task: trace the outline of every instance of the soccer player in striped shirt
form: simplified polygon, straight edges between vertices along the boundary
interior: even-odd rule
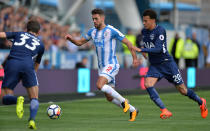
[[[116,47],[116,40],[122,41],[122,42],[126,44],[131,52],[133,59],[133,64],[134,66],[138,66],[139,62],[136,55],[136,51],[140,51],[140,49],[136,47],[132,46],[131,42],[127,40],[123,34],[118,30],[112,26],[110,25],[106,25],[104,21],[105,21],[105,18],[104,11],[100,9],[95,9],[91,11],[92,15],[92,19],[95,27],[90,29],[86,35],[80,39],[78,40],[75,39],[69,34],[66,35],[65,38],[73,43],[78,46],[80,46],[92,39],[94,44],[96,48],[96,52],[98,60],[98,72],[99,76],[98,80],[96,84],[98,89],[105,93],[107,100],[119,106],[124,109],[122,110],[125,112],[130,111],[130,120],[128,121],[135,121],[135,119],[138,113],[138,110],[133,106],[129,104],[128,100],[121,96],[118,92],[114,90],[115,84],[115,77],[117,74],[119,70],[119,66],[117,58],[115,53]]]

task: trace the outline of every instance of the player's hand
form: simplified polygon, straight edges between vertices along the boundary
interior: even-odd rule
[[[134,46],[132,47],[133,49],[134,50],[138,52],[141,52],[141,49]]]
[[[65,37],[66,40],[70,40],[70,41],[74,38],[69,34],[68,33]]]
[[[140,63],[141,62],[137,59],[133,59],[133,67],[138,67]]]

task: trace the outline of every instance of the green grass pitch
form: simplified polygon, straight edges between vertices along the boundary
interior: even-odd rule
[[[160,112],[159,108],[151,101],[148,95],[132,95],[126,96],[130,101],[131,104],[137,107],[141,111],[135,122],[129,122],[129,113],[125,114],[120,108],[108,102],[103,98],[92,99],[71,101],[60,102],[54,103],[59,105],[62,109],[62,114],[60,118],[56,120],[50,120],[46,114],[46,110],[49,105],[48,103],[41,103],[36,120],[38,130],[43,131],[138,131],[203,131],[210,131],[210,115],[205,119],[201,118],[200,114],[200,110],[198,106],[195,102],[191,100],[186,97],[182,96],[178,93],[163,93],[165,94],[160,94],[160,96],[167,107],[173,114],[172,118],[165,120],[159,119]],[[29,104],[24,105],[25,113],[23,119],[18,119],[15,112],[15,106],[0,106],[0,131],[20,131],[29,130],[27,127],[27,121],[29,114]],[[197,91],[196,93],[201,96],[207,99],[207,104],[210,105],[210,91]]]

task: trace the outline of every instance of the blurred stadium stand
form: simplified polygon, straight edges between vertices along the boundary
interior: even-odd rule
[[[62,0],[0,0],[1,15],[5,15],[1,17],[2,31],[17,31],[24,29],[23,24],[31,17],[37,17],[43,26],[43,29],[41,34],[41,38],[44,42],[47,50],[44,56],[44,60],[48,59],[52,68],[61,69],[74,69],[75,63],[81,60],[81,54],[88,54],[89,58],[89,63],[88,67],[97,68],[97,63],[91,43],[91,41],[87,47],[77,49],[79,52],[72,52],[71,46],[71,43],[65,41],[63,37],[68,32],[73,33],[71,32],[79,31],[83,36],[87,30],[93,26],[91,16],[90,18],[90,13],[93,8],[101,8],[105,10],[106,18],[106,23],[114,26],[124,33],[126,33],[126,29],[131,28],[136,35],[142,28],[142,23],[141,16],[143,11],[148,8],[152,8],[158,12],[158,24],[163,26],[167,29],[168,39],[168,44],[175,32],[179,32],[182,38],[191,37],[192,33],[196,32],[198,40],[201,46],[208,40],[209,29],[205,27],[210,27],[210,13],[209,15],[210,7],[206,5],[210,3],[208,0],[132,0],[128,1],[124,0]],[[118,57],[122,67],[124,67],[124,57],[122,45],[118,42],[117,47]],[[11,24],[9,28],[3,20],[19,19],[13,16],[20,16],[24,14],[25,16],[19,23],[7,22]],[[205,61],[202,49],[199,55],[199,68],[203,68]],[[8,51],[0,51],[1,56],[0,58],[0,62],[2,62],[4,58],[8,53]],[[8,49],[9,42],[2,40],[0,42],[5,44],[5,46],[0,45],[1,49]],[[6,8],[11,8],[10,13],[5,13]],[[184,68],[184,63],[179,66]],[[80,53],[81,49],[84,53]],[[21,24],[18,26],[14,24]],[[39,67],[43,69],[43,66]]]
[[[12,15],[15,16],[18,12],[20,16],[25,12],[25,20],[21,20],[20,24],[23,24],[28,19],[35,16],[40,20],[43,25],[41,36],[46,46],[47,52],[44,58],[49,59],[50,65],[54,68],[69,69],[73,69],[75,66],[68,66],[69,63],[77,63],[80,59],[80,53],[72,52],[69,48],[70,43],[65,41],[63,38],[66,32],[80,31],[83,36],[87,29],[93,27],[90,12],[95,7],[104,9],[106,16],[106,23],[114,26],[124,33],[126,33],[127,28],[133,29],[133,32],[137,34],[142,27],[142,23],[141,16],[143,11],[148,8],[152,8],[158,12],[158,24],[163,26],[167,29],[168,37],[168,43],[176,31],[184,35],[180,36],[185,40],[186,36],[191,36],[192,32],[197,32],[197,38],[202,46],[208,39],[209,30],[205,27],[209,27],[210,19],[208,12],[210,9],[207,5],[210,3],[208,0],[143,0],[136,0],[125,1],[119,0],[57,0],[0,0],[1,4],[0,3],[1,12],[6,20],[8,15],[3,13],[6,7],[12,7],[13,12]],[[97,68],[94,51],[88,46],[87,48],[88,52],[84,52],[91,56],[89,60],[90,63],[88,67]],[[119,41],[117,45],[118,46],[117,50],[121,65],[123,67],[124,60],[122,51],[124,51]],[[199,68],[204,67],[204,58],[202,49],[199,58]],[[2,31],[6,31],[9,29],[12,31],[16,31],[21,30],[21,27],[17,27],[13,24],[11,28],[5,29],[4,23]],[[1,51],[0,63],[2,62],[8,51]],[[68,64],[62,65],[63,61],[67,61]],[[9,48],[1,46],[1,49]],[[1,44],[6,42],[1,40]],[[78,49],[78,51],[86,49],[85,48],[83,49]],[[9,45],[7,41],[5,45]],[[184,67],[183,63],[180,67]],[[2,15],[1,20],[2,22],[3,17]],[[73,57],[77,55],[79,57]],[[10,23],[15,24],[17,23]],[[77,58],[79,59],[72,59]]]
[[[67,33],[71,33],[78,37],[76,34],[85,34],[89,28],[93,27],[92,20],[90,13],[93,8],[100,8],[104,9],[106,17],[106,23],[112,25],[125,34],[126,33],[126,29],[131,28],[136,36],[142,28],[142,14],[145,9],[151,8],[157,11],[158,15],[158,24],[164,26],[167,30],[168,43],[177,31],[182,38],[191,37],[193,32],[196,32],[198,41],[199,41],[201,47],[209,40],[210,18],[210,0],[128,0],[49,0],[0,0],[0,31],[15,31],[24,30],[24,25],[27,20],[33,17],[39,20],[42,25],[42,29],[40,37],[43,41],[45,45],[46,51],[43,57],[40,68],[43,69],[38,72],[38,76],[40,80],[40,94],[77,93],[77,71],[75,68],[76,63],[81,61],[84,56],[88,58],[87,68],[91,68],[91,91],[97,91],[95,86],[97,75],[97,58],[91,42],[86,46],[77,48],[78,47],[71,47],[72,43],[65,41],[63,36]],[[135,69],[124,69],[125,65],[125,57],[121,43],[118,41],[117,48],[117,55],[121,68],[118,77],[117,75],[118,90],[130,89],[135,90],[134,93],[139,93],[140,89],[138,72],[139,68]],[[205,59],[202,47],[199,55],[198,64],[199,69],[197,69],[196,80],[198,88],[209,87],[209,68],[205,68]],[[9,52],[10,42],[4,40],[0,40],[0,63],[2,63]],[[179,65],[185,81],[187,78],[187,70],[185,68],[183,57]],[[172,86],[162,79],[156,86],[164,88]],[[26,94],[24,88],[17,88],[15,91],[16,94]],[[147,61],[145,59],[143,66],[147,65]],[[46,99],[51,99],[48,95]],[[137,79],[133,76],[138,76]]]

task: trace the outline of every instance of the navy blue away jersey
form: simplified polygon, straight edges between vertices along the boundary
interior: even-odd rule
[[[30,62],[35,59],[36,62],[39,63],[40,63],[42,55],[43,55],[44,51],[44,46],[42,42],[37,37],[30,33],[26,32],[6,32],[6,35],[7,39],[11,39],[13,43],[12,46],[10,53],[8,58],[11,58],[19,60],[23,60],[25,62]]]
[[[144,48],[143,47],[142,52],[144,52],[148,53],[149,57],[149,62],[152,64],[157,64],[161,63],[165,61],[171,61],[172,59],[172,58],[169,54],[167,50],[166,32],[164,28],[160,26],[157,25],[153,30],[144,29],[143,28],[142,33]]]

